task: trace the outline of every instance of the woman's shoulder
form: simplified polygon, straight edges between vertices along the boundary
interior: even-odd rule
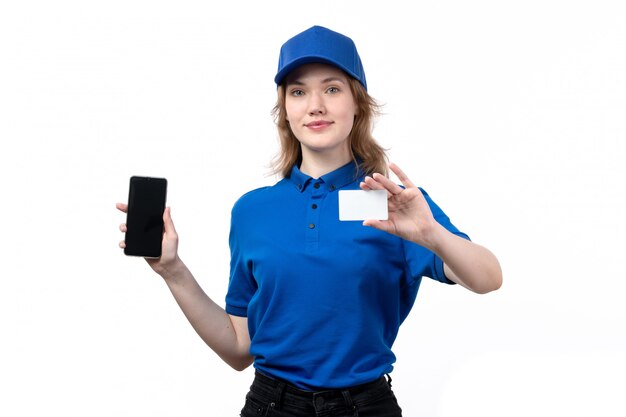
[[[256,188],[246,192],[239,197],[234,203],[233,210],[239,210],[257,202],[259,199],[263,199],[265,193],[268,188],[272,188],[269,186],[261,186],[263,187]]]
[[[246,192],[239,197],[234,204],[233,208],[233,212],[238,211],[252,209],[267,202],[276,201],[277,196],[276,194],[281,192],[282,187],[284,180],[282,180],[273,185],[262,186]]]

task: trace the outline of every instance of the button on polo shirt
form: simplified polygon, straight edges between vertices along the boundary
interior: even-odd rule
[[[451,284],[444,275],[442,261],[429,250],[390,234],[363,225],[358,221],[338,221],[338,191],[344,189],[358,189],[363,176],[351,163],[315,180],[294,167],[290,175],[272,186],[254,190],[242,196],[233,206],[230,231],[231,271],[228,292],[226,296],[226,311],[232,315],[247,317],[251,343],[250,352],[255,358],[254,366],[262,373],[289,381],[303,389],[338,388],[370,382],[391,371],[396,358],[391,349],[401,324],[412,308],[423,276]],[[452,225],[446,215],[422,190],[436,220],[453,233],[468,238]]]

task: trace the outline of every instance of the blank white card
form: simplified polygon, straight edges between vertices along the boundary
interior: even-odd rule
[[[384,220],[388,220],[388,195],[386,190],[340,190],[338,195],[339,203],[339,221],[351,221],[371,219]]]

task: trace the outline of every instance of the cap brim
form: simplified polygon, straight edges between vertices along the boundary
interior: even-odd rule
[[[311,55],[312,56],[304,56],[297,59],[284,66],[276,75],[274,80],[277,85],[280,85],[284,80],[287,75],[294,70],[303,65],[311,63],[322,63],[331,65],[341,69],[342,70],[352,77],[358,80],[359,77],[343,66],[338,64],[332,60],[324,57]]]

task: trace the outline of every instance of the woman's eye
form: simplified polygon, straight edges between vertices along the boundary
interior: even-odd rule
[[[329,87],[327,90],[327,92],[331,93],[335,93],[339,92],[339,89],[336,87]]]
[[[291,95],[294,96],[300,96],[304,94],[305,93],[301,90],[292,90]]]

